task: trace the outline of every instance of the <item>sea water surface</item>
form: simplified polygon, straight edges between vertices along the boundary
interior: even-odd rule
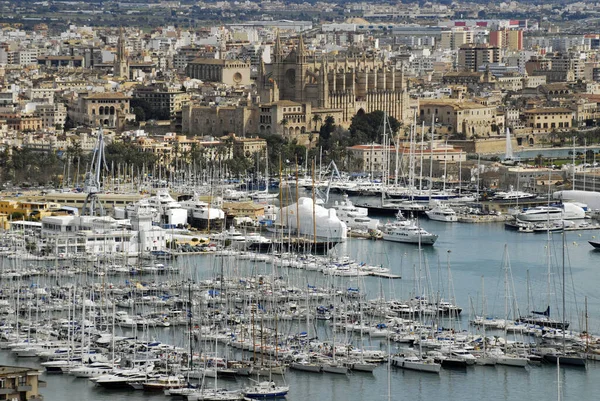
[[[564,239],[560,233],[550,235],[506,231],[500,223],[479,224],[442,223],[423,219],[419,222],[427,230],[440,236],[434,247],[424,248],[421,254],[416,246],[389,242],[351,239],[335,248],[339,254],[347,254],[356,260],[388,266],[403,279],[393,281],[371,277],[335,279],[338,285],[357,287],[368,292],[368,298],[387,297],[408,298],[416,294],[416,288],[431,288],[445,299],[464,307],[458,324],[461,329],[469,329],[468,321],[473,312],[480,313],[482,306],[482,282],[485,286],[486,310],[489,316],[504,317],[507,303],[522,315],[531,310],[545,310],[549,299],[553,317],[560,318],[563,250],[564,241],[567,317],[574,331],[584,327],[584,300],[587,296],[589,331],[600,335],[600,252],[593,251],[587,240],[600,236],[598,231],[568,232]],[[340,400],[349,401],[385,399],[418,401],[445,400],[487,400],[558,399],[559,377],[563,400],[597,400],[600,393],[600,365],[590,360],[586,369],[561,367],[559,375],[555,365],[530,366],[525,369],[500,366],[494,367],[473,366],[463,370],[442,370],[439,376],[391,368],[384,364],[377,368],[373,374],[354,373],[347,376],[290,371],[285,380],[290,387],[289,400]],[[68,376],[44,376],[48,386],[42,391],[46,401],[81,400],[167,400],[164,395],[139,392],[108,391],[94,386],[89,381]],[[194,279],[212,276],[220,262],[213,255],[179,257],[175,263],[181,264]],[[326,286],[330,281],[320,273],[288,270],[280,273],[297,277],[305,283]],[[151,337],[184,345],[184,328],[153,330]],[[0,364],[40,366],[33,361],[15,358],[7,351],[0,351]],[[238,388],[246,384],[248,379],[218,382],[219,387]],[[365,346],[387,348],[387,343],[366,341]],[[506,293],[511,302],[505,302]]]

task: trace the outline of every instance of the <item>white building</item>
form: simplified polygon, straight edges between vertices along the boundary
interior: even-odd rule
[[[41,237],[52,251],[57,254],[89,253],[94,254],[101,254],[108,253],[134,255],[143,252],[161,251],[165,250],[169,234],[159,227],[153,226],[150,218],[141,217],[132,221],[128,220],[116,220],[109,216],[47,216],[42,219],[42,226]]]

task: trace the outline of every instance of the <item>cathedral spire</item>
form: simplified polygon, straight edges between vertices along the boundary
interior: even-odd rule
[[[283,50],[280,37],[279,29],[277,29],[276,34],[275,46],[274,48],[275,62],[281,62],[283,57]]]
[[[306,49],[304,43],[303,36],[304,35],[300,34],[299,40],[296,52],[297,56],[297,62],[302,63],[306,62]]]
[[[304,35],[300,34],[298,48],[298,53],[300,56],[304,56],[305,54],[305,47],[304,43],[303,36]]]

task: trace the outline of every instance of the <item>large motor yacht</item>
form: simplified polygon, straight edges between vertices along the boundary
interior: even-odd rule
[[[410,220],[402,220],[401,214],[396,221],[385,224],[383,228],[383,239],[390,241],[426,245],[433,245],[439,236],[428,232]]]
[[[563,219],[567,220],[574,219],[585,219],[585,211],[581,207],[571,203],[565,203],[560,206],[538,206],[526,209],[516,215],[516,218],[521,221],[534,222],[540,221],[557,220]]]
[[[457,214],[453,209],[448,206],[441,203],[436,203],[432,209],[425,212],[429,219],[438,221],[449,222],[454,222],[458,221]]]

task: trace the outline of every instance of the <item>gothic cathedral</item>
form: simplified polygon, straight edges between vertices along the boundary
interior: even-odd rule
[[[260,101],[273,103],[282,100],[287,100],[299,103],[310,103],[313,113],[330,111],[341,118],[340,124],[347,125],[355,114],[363,112],[367,113],[378,110],[385,111],[388,115],[406,123],[410,123],[412,116],[407,85],[403,72],[387,61],[375,58],[367,58],[366,54],[347,56],[342,59],[325,55],[319,57],[312,55],[306,48],[301,35],[296,46],[286,56],[278,33],[272,55],[272,64],[265,66],[262,62],[259,68],[257,82]]]

